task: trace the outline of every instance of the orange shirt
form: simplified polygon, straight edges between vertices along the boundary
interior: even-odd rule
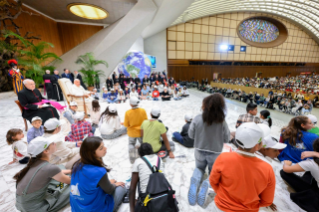
[[[246,157],[234,152],[230,153],[222,153],[216,160],[210,175],[209,180],[212,187],[216,193],[215,202],[217,207],[224,212],[258,212],[260,207],[265,207],[272,204],[274,197],[276,181],[272,166],[256,157]]]
[[[124,124],[123,124],[127,129],[127,133],[129,137],[141,137],[141,126],[144,120],[148,120],[147,115],[144,109],[142,108],[134,108],[127,111],[126,111],[125,115]]]

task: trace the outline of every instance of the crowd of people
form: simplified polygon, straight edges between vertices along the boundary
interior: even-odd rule
[[[168,128],[161,118],[162,110],[155,106],[148,115],[139,105],[140,101],[147,99],[166,101],[172,97],[167,87],[171,88],[175,94],[180,89],[172,77],[168,79],[165,74],[147,76],[138,80],[120,75],[113,74],[107,81],[101,92],[106,93],[107,108],[102,112],[98,95],[92,100],[90,110],[90,121],[86,119],[84,111],[78,111],[78,102],[71,102],[68,109],[51,101],[49,106],[43,106],[44,96],[35,88],[33,80],[24,80],[25,88],[18,93],[19,100],[25,100],[22,104],[32,125],[27,134],[27,142],[24,142],[24,133],[19,129],[10,129],[7,133],[6,142],[12,146],[13,159],[10,163],[28,164],[14,176],[16,183],[16,208],[21,211],[58,211],[70,203],[72,211],[116,211],[122,202],[129,202],[131,212],[148,211],[179,211],[178,206],[179,198],[165,177],[165,158],[173,159],[176,145],[187,148],[194,148],[195,167],[189,179],[188,201],[191,206],[198,205],[205,208],[209,191],[216,193],[213,203],[208,210],[217,212],[230,211],[258,211],[260,207],[268,207],[274,211],[278,208],[274,203],[276,181],[272,161],[282,163],[281,177],[296,191],[289,196],[300,208],[310,212],[319,210],[319,176],[319,128],[315,126],[318,119],[312,115],[305,116],[299,115],[291,119],[288,125],[282,129],[279,142],[269,134],[272,122],[270,110],[261,110],[258,117],[257,104],[252,101],[247,101],[246,113],[239,116],[235,127],[237,131],[231,132],[225,119],[227,108],[223,94],[228,94],[216,91],[202,100],[201,114],[194,116],[187,112],[184,117],[185,123],[180,132],[173,132],[172,142],[167,134]],[[103,140],[109,140],[128,134],[128,157],[132,165],[132,174],[129,182],[119,182],[115,179],[109,179],[108,173],[112,171],[102,158],[108,153]],[[125,111],[123,123],[119,116],[116,103],[127,101],[132,109]],[[69,126],[67,133],[62,132],[62,126]],[[292,174],[295,172],[305,172],[302,177]],[[93,135],[98,128],[102,137]],[[230,148],[225,153],[225,144]],[[204,176],[208,168],[208,178]],[[129,89],[129,96],[124,92]],[[126,97],[121,99],[121,94]],[[143,92],[144,88],[149,90]]]

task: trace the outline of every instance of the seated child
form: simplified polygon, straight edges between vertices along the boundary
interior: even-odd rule
[[[170,96],[169,91],[168,93],[167,87],[164,87],[164,91],[161,93],[161,97],[162,101],[169,101],[171,97]]]
[[[267,110],[263,110],[261,111],[260,112],[260,119],[261,123],[262,123],[268,126],[269,127],[273,126],[272,125],[272,120],[270,116],[270,112]]]
[[[311,112],[313,108],[313,106],[311,100],[308,100],[307,103],[304,104],[302,109],[302,113],[300,114],[305,114],[306,112],[311,113]]]
[[[188,97],[189,95],[189,94],[188,90],[186,86],[184,86],[182,92],[182,97]]]
[[[95,87],[93,90],[93,93],[91,93],[91,97],[97,100],[99,100],[99,93],[98,95],[97,90]]]
[[[152,93],[152,97],[154,101],[158,101],[160,96],[160,92],[158,90],[157,86],[154,86],[154,89]]]
[[[110,93],[108,93],[107,102],[110,103],[116,103],[117,101],[117,92],[116,94],[114,88],[112,88]]]
[[[194,117],[190,114],[188,112],[185,116],[185,120],[186,124],[183,127],[181,133],[177,132],[174,132],[173,135],[173,141],[179,142],[181,144],[186,147],[194,147],[194,139],[191,139],[188,135],[188,130],[193,118]]]
[[[113,139],[118,137],[127,133],[127,128],[121,125],[120,117],[118,116],[117,109],[115,105],[109,105],[106,109],[101,115],[101,117],[99,123],[99,128],[102,138],[107,139]]]
[[[75,142],[65,142],[64,136],[59,132],[61,132],[61,128],[62,122],[55,118],[50,118],[44,123],[45,133],[42,137],[47,138],[55,143],[55,148],[56,150],[52,155],[49,162],[53,164],[59,164],[66,163],[65,167],[68,169],[72,168],[73,164],[78,160],[80,159],[79,150],[79,148],[75,148],[81,146],[82,142],[83,141]]]
[[[70,103],[70,105],[69,109],[65,111],[63,115],[70,123],[71,124],[73,124],[75,121],[73,116],[74,116],[78,108],[77,103],[73,101],[73,102]]]
[[[42,125],[42,119],[40,117],[36,116],[32,118],[32,125],[33,127],[28,130],[27,135],[27,141],[29,144],[31,140],[39,136],[42,136],[44,133],[44,129]]]
[[[130,94],[130,98],[134,97],[139,98],[139,95],[134,86],[131,90]]]
[[[13,155],[13,161],[12,161],[8,164],[14,164],[12,163],[18,162],[21,164],[26,164],[28,163],[30,158],[28,154],[27,147],[27,143],[22,140],[22,139],[24,136],[23,131],[20,129],[10,129],[7,133],[6,138],[8,145],[12,145]]]
[[[90,116],[92,123],[92,131],[94,135],[95,129],[96,128],[97,128],[99,123],[100,115],[100,105],[98,100],[93,100],[92,103],[92,110],[90,114]]]
[[[182,99],[181,94],[182,93],[180,93],[176,90],[175,89],[173,97],[175,101],[176,100],[181,100]]]
[[[313,128],[309,130],[308,131],[308,132],[313,133],[319,136],[319,128],[315,125],[317,124],[317,120],[316,116],[310,114],[306,116],[311,120],[311,121],[313,124]]]
[[[127,99],[130,99],[130,91],[129,87],[125,87],[125,88],[124,92]]]
[[[102,97],[104,101],[107,101],[108,93],[107,89],[104,89],[103,92],[103,96]]]
[[[271,161],[272,160],[276,159],[278,162],[278,155],[280,154],[279,150],[281,150],[287,147],[287,144],[280,143],[274,138],[270,135],[267,136],[262,139],[263,144],[260,150],[256,152],[256,154],[262,156]]]
[[[295,191],[295,193],[291,193],[290,196],[291,200],[295,203],[301,208],[306,211],[313,212],[318,211],[319,207],[319,187],[318,189],[319,183],[319,139],[315,139],[313,143],[313,151],[303,152],[301,156],[302,161],[297,163],[293,165],[291,161],[285,159],[283,169],[279,172],[283,180],[292,187]],[[301,176],[294,174],[294,172],[306,172]]]
[[[151,89],[150,89],[147,95],[147,100],[152,100],[152,93]]]
[[[126,96],[122,89],[120,89],[118,95],[118,103],[124,102],[123,103],[126,101]]]
[[[86,136],[89,137],[93,136],[92,129],[92,127],[90,123],[84,120],[84,112],[77,112],[74,117],[76,120],[76,121],[71,127],[71,131],[69,135],[65,137],[65,141],[70,141],[75,142],[82,141]]]

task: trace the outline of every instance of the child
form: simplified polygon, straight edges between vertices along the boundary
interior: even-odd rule
[[[311,121],[313,124],[313,128],[309,130],[308,131],[308,132],[313,133],[319,136],[319,128],[315,125],[317,124],[317,120],[316,116],[310,114],[306,116],[311,120]]]
[[[107,101],[108,93],[107,89],[104,89],[103,93],[103,97],[102,95],[104,101]]]
[[[182,97],[188,97],[189,95],[189,93],[186,86],[184,86],[182,92]]]
[[[31,140],[39,136],[42,136],[44,133],[44,129],[42,125],[42,119],[40,117],[36,116],[32,118],[32,125],[33,127],[28,130],[27,135],[27,141],[29,144]]]
[[[113,139],[118,137],[127,133],[127,129],[123,126],[121,124],[120,118],[118,115],[116,106],[113,104],[114,105],[109,105],[106,109],[101,115],[101,117],[99,123],[99,128],[102,138],[107,139]]]
[[[319,181],[319,139],[317,139],[312,143],[314,151],[304,152],[301,154],[302,159],[307,159],[293,165],[291,161],[285,159],[283,169],[279,172],[283,180],[293,188],[297,193],[291,193],[290,196],[291,200],[295,203],[301,208],[306,211],[313,212],[318,211],[319,205],[318,199],[319,197],[318,189]],[[296,175],[294,172],[305,172],[303,176]]]
[[[263,144],[262,147],[259,151],[256,152],[257,155],[260,155],[266,158],[266,159],[270,159],[270,161],[276,159],[278,160],[278,158],[277,158],[280,153],[279,150],[281,150],[287,147],[287,144],[280,143],[274,138],[270,135],[267,136],[262,139]]]
[[[95,87],[93,90],[93,94],[92,92],[91,97],[97,100],[99,100],[99,96],[97,92],[97,90]]]
[[[152,93],[152,97],[154,101],[158,101],[159,100],[160,92],[158,90],[157,86],[154,86],[154,91]]]
[[[110,103],[115,103],[117,100],[117,94],[115,92],[114,88],[112,88],[110,93],[108,93],[107,102]]]
[[[71,124],[73,124],[75,121],[73,116],[74,116],[78,108],[77,103],[73,101],[73,102],[70,103],[70,107],[69,108],[63,115],[70,123]]]
[[[222,153],[218,156],[213,166],[209,179],[210,183],[216,194],[213,205],[213,211],[258,211],[260,207],[266,207],[272,204],[274,197],[276,181],[273,169],[269,164],[256,157],[255,153],[260,147],[262,143],[263,131],[258,125],[252,122],[244,123],[237,128],[236,135],[236,141],[239,146],[238,150],[236,152]]]
[[[106,147],[104,146],[103,139],[99,137],[88,137],[83,142],[80,149],[81,160],[79,160],[73,165],[71,180],[70,203],[72,211],[100,211],[109,212],[116,211],[121,203],[123,198],[127,192],[124,182],[117,182],[116,180],[108,178],[108,173],[111,169],[106,168],[102,158],[106,155],[107,151]]]
[[[96,128],[97,127],[98,127],[100,116],[100,108],[99,101],[97,100],[93,100],[92,103],[92,110],[90,114],[90,116],[92,123],[92,127]],[[93,134],[94,132],[96,130],[93,130]]]
[[[126,97],[122,89],[119,90],[118,99],[118,103],[124,102],[123,103],[126,101]]]
[[[22,139],[24,136],[23,131],[20,129],[12,129],[8,131],[6,137],[8,145],[12,145],[13,155],[13,161],[12,161],[8,164],[14,164],[12,163],[18,162],[21,164],[26,164],[28,163],[30,158],[27,151],[27,143],[25,143]]]
[[[130,94],[130,98],[134,97],[139,98],[139,95],[136,91],[135,87],[134,86],[131,90]]]
[[[260,113],[260,119],[261,123],[265,124],[270,127],[272,126],[272,120],[270,116],[270,112],[267,110],[262,110]]]
[[[175,100],[181,100],[182,98],[180,93],[176,90],[174,92],[174,97],[173,95],[174,99]]]
[[[171,97],[170,97],[167,87],[164,87],[164,91],[161,93],[161,97],[162,101],[169,101]]]
[[[189,113],[188,112],[185,116],[185,120],[186,124],[183,127],[181,133],[177,132],[174,132],[173,135],[173,141],[175,141],[181,144],[186,147],[194,147],[194,139],[191,139],[188,135],[188,130],[193,118],[193,116]]]
[[[152,91],[150,89],[147,95],[147,99],[149,100],[152,100]]]
[[[130,91],[129,87],[125,87],[125,88],[124,92],[127,99],[130,99]]]
[[[84,120],[84,112],[77,112],[74,116],[75,119],[77,120],[76,123],[72,124],[71,129],[71,133],[67,136],[65,137],[65,141],[70,141],[75,142],[82,141],[85,136],[89,136],[87,137],[93,136],[92,129],[92,127],[90,123]]]

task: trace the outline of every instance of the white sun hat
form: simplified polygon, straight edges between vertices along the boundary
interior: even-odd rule
[[[311,121],[314,125],[317,124],[317,120],[316,116],[315,116],[311,114],[307,115],[307,116]]]
[[[263,139],[263,148],[281,149],[282,149],[286,148],[287,144],[281,143],[280,143],[274,139],[271,135],[269,135],[264,138]]]
[[[108,106],[108,109],[110,113],[116,113],[117,112],[117,108],[115,104],[112,104]]]
[[[50,139],[40,136],[39,136],[30,141],[30,142],[27,149],[29,155],[30,153],[31,157],[35,157],[41,153],[46,149],[48,148],[50,144],[54,142],[52,139]]]
[[[44,126],[47,131],[51,131],[56,129],[57,128],[62,125],[62,122],[56,118],[51,118],[47,120],[44,124]]]
[[[184,118],[185,118],[186,121],[189,122],[193,119],[193,115],[191,113],[187,113]]]
[[[237,142],[238,145],[243,148],[247,149],[252,148],[257,144],[261,142],[262,142],[263,135],[263,131],[256,123],[252,122],[248,122],[242,124],[237,128],[235,137],[236,141],[240,141],[243,145],[242,145]]]
[[[138,98],[133,96],[133,97],[130,98],[130,104],[134,106],[138,105],[139,103],[139,102]]]

